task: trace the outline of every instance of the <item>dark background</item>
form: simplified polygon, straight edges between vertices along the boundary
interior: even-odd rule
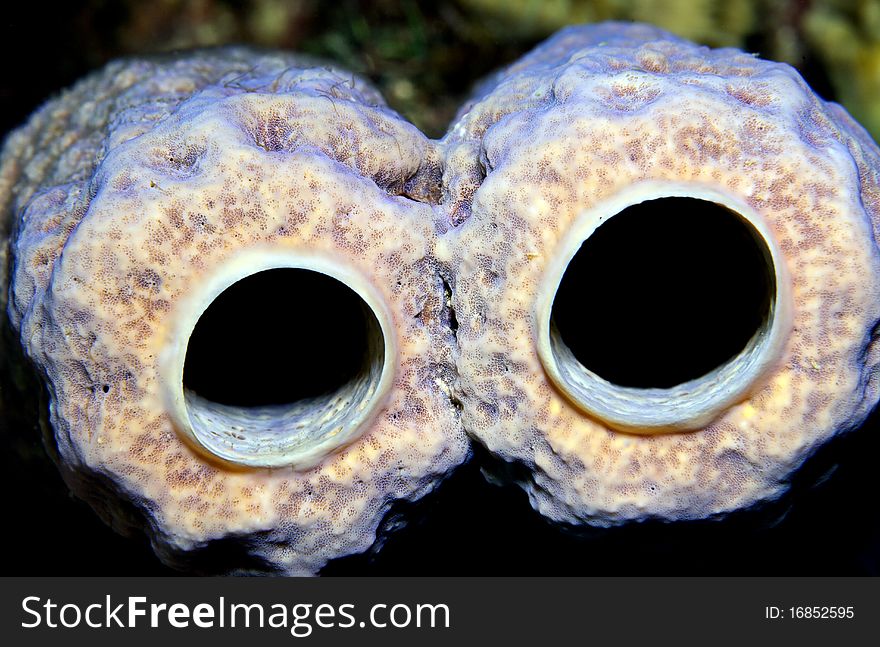
[[[880,453],[880,416],[874,414],[859,431],[833,441],[797,473],[791,492],[783,500],[718,521],[680,524],[644,523],[611,530],[571,529],[551,525],[531,509],[524,493],[515,486],[491,486],[480,471],[500,469],[481,451],[422,502],[398,505],[391,514],[408,525],[386,537],[381,551],[339,559],[326,567],[325,574],[474,575],[625,575],[843,575],[880,573],[880,517],[877,513],[875,460]],[[273,30],[271,39],[252,22],[255,2],[205,2],[71,2],[3,10],[0,37],[0,132],[16,126],[49,95],[116,56],[191,44],[240,41],[293,48],[334,59],[374,80],[394,107],[432,136],[438,136],[473,83],[496,67],[515,59],[543,36],[532,29],[514,29],[478,13],[466,2],[414,3],[299,2],[285,16],[284,28]],[[8,330],[3,330],[5,347],[0,358],[0,468],[6,513],[3,537],[4,575],[150,575],[174,572],[157,562],[145,539],[125,539],[104,526],[88,506],[72,497],[42,447],[38,423],[40,386],[25,368]],[[797,61],[808,81],[827,98],[835,98],[826,66],[805,48]],[[743,46],[772,55],[772,33],[755,32]]]

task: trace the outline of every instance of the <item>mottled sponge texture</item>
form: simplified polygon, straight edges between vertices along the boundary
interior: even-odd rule
[[[316,573],[329,559],[368,549],[393,501],[419,499],[469,456],[469,437],[510,465],[537,511],[558,522],[612,525],[632,520],[708,518],[779,496],[802,461],[835,434],[857,427],[878,400],[876,326],[880,316],[880,152],[840,106],[820,101],[792,68],[732,50],[710,50],[645,25],[609,24],[568,28],[481,85],[440,141],[432,141],[387,107],[374,89],[353,74],[294,56],[233,49],[116,62],[46,104],[6,142],[0,169],[0,223],[11,321],[47,387],[60,468],[72,489],[122,532],[144,529],[164,562],[189,566],[202,548],[232,547],[220,569],[233,572]],[[166,359],[203,288],[221,273],[261,257],[316,259],[369,299],[383,329],[386,389],[370,378],[351,391],[365,397],[362,421],[319,431],[329,450],[308,459],[240,464],[213,456],[186,430],[167,395],[178,387]],[[621,389],[594,376],[555,342],[549,311],[561,271],[593,226],[629,205],[666,197],[694,198],[723,204],[749,222],[766,246],[776,282],[772,318],[743,355],[704,379],[668,390]],[[322,417],[357,405],[350,393],[321,410]],[[203,411],[207,425],[224,411]]]
[[[792,473],[822,442],[861,423],[878,399],[876,326],[880,313],[880,259],[877,242],[880,219],[880,156],[876,145],[840,106],[820,100],[790,66],[760,60],[736,50],[700,47],[645,25],[610,24],[565,29],[487,83],[465,108],[447,138],[450,218],[463,221],[449,247],[450,263],[458,269],[452,300],[459,326],[461,396],[466,430],[503,460],[525,466],[523,483],[535,508],[556,521],[609,525],[654,517],[672,520],[706,518],[780,495]],[[778,308],[783,332],[773,360],[741,396],[687,433],[643,433],[637,428],[622,432],[598,415],[591,415],[555,388],[536,349],[547,333],[540,304],[549,269],[560,255],[567,233],[585,219],[616,213],[605,208],[666,196],[692,196],[733,205],[766,232],[767,243],[778,251]],[[627,399],[637,402],[655,393],[628,390]],[[585,304],[583,316],[603,316]],[[674,404],[688,404],[685,391]]]
[[[431,207],[402,196],[418,189],[422,175],[431,175],[429,140],[385,106],[374,90],[352,74],[303,62],[296,57],[232,49],[192,54],[180,59],[118,61],[48,103],[6,143],[0,191],[6,209],[16,214],[9,313],[29,354],[45,378],[51,400],[50,418],[67,483],[119,530],[143,523],[159,556],[170,564],[219,540],[229,555],[245,554],[247,559],[216,567],[293,574],[314,573],[331,558],[368,549],[393,500],[418,498],[467,456],[468,446],[445,382],[451,374],[451,333],[443,322],[446,299],[442,281],[432,269],[428,246],[435,228]],[[169,320],[190,292],[238,252],[249,249],[325,254],[365,278],[385,305],[395,339],[386,339],[386,352],[393,354],[394,385],[364,433],[311,469],[239,469],[210,461],[183,440],[169,417],[158,366]]]

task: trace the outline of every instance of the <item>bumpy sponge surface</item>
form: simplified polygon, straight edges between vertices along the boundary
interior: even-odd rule
[[[68,484],[117,528],[143,523],[162,559],[172,562],[217,540],[235,543],[252,559],[229,568],[313,574],[330,558],[367,549],[392,501],[419,497],[468,455],[457,409],[448,397],[451,334],[442,321],[446,302],[442,282],[431,268],[428,246],[435,228],[430,207],[401,195],[418,187],[430,142],[391,111],[368,85],[348,73],[304,62],[294,57],[232,49],[196,54],[180,59],[116,62],[44,106],[5,146],[2,195],[15,220],[10,315],[29,354],[44,375],[51,399],[51,421]],[[186,442],[171,421],[160,362],[173,322],[193,291],[248,249],[263,254],[307,254],[341,266],[373,289],[391,333],[384,350],[390,355],[393,386],[360,432],[310,469],[239,467],[213,461]]]
[[[146,529],[163,560],[181,564],[202,548],[228,543],[249,559],[229,562],[228,570],[315,574],[329,559],[367,549],[392,501],[421,497],[468,456],[468,434],[503,461],[514,463],[535,508],[555,521],[609,525],[645,518],[694,519],[720,514],[780,495],[788,478],[821,443],[859,424],[878,400],[876,325],[880,317],[880,151],[841,107],[820,101],[792,69],[732,50],[709,50],[644,25],[607,24],[566,29],[479,87],[441,141],[432,141],[392,111],[366,82],[347,72],[288,55],[229,48],[166,59],[118,61],[46,104],[6,142],[0,169],[0,233],[11,320],[47,386],[60,466],[70,486],[119,530]],[[549,312],[560,271],[595,223],[630,205],[666,197],[694,198],[723,204],[750,222],[767,247],[775,278],[773,318],[742,357],[705,379],[668,390],[622,390],[598,380],[554,342]],[[176,396],[173,351],[215,277],[266,258],[306,258],[366,296],[381,325],[385,365],[374,364],[362,380],[315,409],[318,450],[303,455],[274,446],[271,432],[247,441],[248,425],[280,429],[305,416],[299,408],[266,425],[267,412],[242,413]],[[211,448],[238,441],[257,459],[212,455]],[[209,442],[186,426],[193,407]]]
[[[704,518],[779,495],[790,475],[821,442],[860,423],[878,400],[876,324],[880,315],[880,256],[876,245],[880,223],[880,156],[869,136],[837,105],[821,101],[792,68],[732,50],[701,47],[645,25],[612,24],[565,29],[486,84],[467,105],[448,137],[449,219],[463,222],[448,239],[450,263],[458,269],[453,294],[460,349],[459,367],[465,427],[501,459],[527,466],[524,484],[536,509],[558,521],[606,525],[651,517],[671,519]],[[625,205],[667,196],[692,196],[734,206],[765,232],[768,244],[777,250],[778,309],[787,321],[773,360],[739,397],[684,433],[647,433],[636,424],[626,429],[578,406],[553,383],[537,348],[546,331],[547,274],[562,252],[568,233],[589,218],[611,217]],[[638,414],[653,412],[638,399],[659,394],[629,390],[623,396]],[[694,394],[685,388],[664,406],[686,406]],[[583,316],[602,316],[586,304]]]

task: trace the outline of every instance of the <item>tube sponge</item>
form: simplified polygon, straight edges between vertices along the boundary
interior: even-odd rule
[[[465,427],[498,458],[525,466],[523,484],[537,510],[557,521],[606,525],[654,517],[672,520],[706,518],[780,495],[790,475],[823,441],[860,423],[878,400],[876,325],[880,316],[880,257],[876,243],[880,221],[879,160],[877,147],[839,106],[820,101],[793,69],[732,50],[700,47],[648,26],[613,24],[565,29],[489,82],[467,105],[447,141],[452,160],[445,173],[456,178],[449,217],[463,220],[448,244],[450,263],[458,269],[453,294],[460,349],[459,367]],[[740,354],[709,374],[670,388],[633,388],[610,383],[580,363],[553,326],[552,307],[561,276],[585,239],[627,207],[671,197],[688,198],[722,206],[741,218],[764,249],[772,286],[770,314]],[[584,303],[582,317],[605,316]]]
[[[220,567],[245,572],[314,573],[330,558],[367,549],[392,501],[420,497],[467,455],[468,446],[446,384],[451,374],[451,334],[444,324],[446,301],[442,280],[431,270],[428,247],[435,227],[431,207],[402,195],[417,195],[423,174],[430,174],[430,141],[388,109],[370,86],[348,73],[304,63],[295,57],[233,49],[194,54],[182,59],[125,61],[113,64],[47,104],[5,144],[2,195],[17,217],[13,234],[10,316],[49,389],[51,422],[67,483],[117,528],[143,524],[162,560],[172,563],[215,542],[234,544],[248,559]],[[233,283],[264,269],[294,267],[334,277],[360,296],[374,321],[363,371],[335,393],[290,405],[248,408],[209,402],[183,389],[182,376],[188,336],[211,300]],[[319,303],[295,304],[305,317]],[[309,367],[277,368],[278,377]]]
[[[374,89],[352,74],[297,57],[232,48],[166,59],[118,61],[48,103],[6,141],[0,174],[5,250],[11,259],[8,315],[47,386],[58,462],[70,487],[119,530],[145,529],[163,561],[185,565],[202,549],[229,544],[243,557],[220,566],[231,572],[316,573],[329,559],[367,549],[392,501],[421,497],[469,455],[469,436],[514,469],[537,511],[556,521],[606,526],[633,520],[708,518],[781,495],[790,475],[821,443],[859,424],[878,400],[876,326],[880,316],[880,151],[841,107],[820,101],[792,69],[732,50],[700,47],[648,26],[609,23],[566,29],[484,83],[464,105],[443,140],[431,141],[386,106]],[[668,199],[695,200],[733,214],[759,251],[768,286],[766,314],[741,351],[717,368],[675,386],[644,388],[612,383],[580,362],[553,318],[559,286],[584,242],[634,204],[650,209]],[[201,317],[228,288],[257,274],[282,268],[317,273],[345,285],[365,311],[364,359],[356,373],[331,392],[290,402],[245,406],[216,401],[186,385],[187,346]],[[304,317],[321,306],[278,294]],[[299,365],[278,367],[278,376],[310,370]],[[602,316],[598,305],[585,303],[582,316]]]

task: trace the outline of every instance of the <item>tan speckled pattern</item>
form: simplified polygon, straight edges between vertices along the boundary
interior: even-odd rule
[[[259,56],[235,50],[195,56],[177,63],[135,61],[114,65],[50,104],[8,142],[3,176],[17,175],[15,211],[19,211],[10,312],[30,355],[46,376],[52,398],[51,417],[62,459],[74,474],[69,479],[84,499],[97,498],[91,474],[106,475],[117,495],[145,512],[160,552],[167,561],[217,538],[237,538],[269,569],[286,573],[314,573],[330,558],[366,549],[392,500],[419,497],[468,455],[456,407],[437,383],[451,373],[451,334],[442,325],[445,292],[427,257],[434,226],[430,207],[399,196],[419,170],[430,144],[417,130],[380,105],[382,101],[357,79],[329,69],[299,69],[295,58]],[[215,464],[190,448],[173,428],[162,395],[158,358],[179,304],[232,254],[251,248],[325,255],[364,277],[378,293],[390,315],[396,353],[393,389],[364,432],[313,469],[236,469]],[[125,508],[94,502],[114,524],[124,525]],[[89,115],[79,104],[95,97],[98,123],[70,124]],[[105,158],[94,171],[80,166],[96,156]],[[47,130],[68,135],[49,141]],[[174,94],[183,84],[185,101]],[[45,151],[30,143],[44,140]]]
[[[229,568],[314,574],[327,560],[367,548],[392,500],[418,498],[468,456],[465,431],[499,457],[527,467],[524,485],[536,509],[557,521],[605,525],[646,518],[704,518],[779,495],[788,477],[821,442],[859,424],[878,399],[874,327],[880,316],[880,152],[841,108],[820,101],[791,68],[731,50],[708,50],[646,26],[608,24],[567,29],[487,82],[463,108],[446,137],[435,143],[385,107],[380,96],[356,76],[289,56],[230,49],[166,59],[117,62],[47,104],[7,140],[0,169],[0,208],[12,217],[9,315],[50,390],[52,422],[68,483],[116,527],[144,524],[162,558],[172,563],[217,539],[238,542],[262,564]],[[615,431],[568,399],[551,381],[538,355],[540,290],[568,232],[590,213],[614,201],[713,194],[747,206],[783,256],[790,319],[779,355],[742,396],[699,430],[648,435]],[[311,254],[330,259],[374,289],[392,324],[393,386],[360,433],[309,469],[229,466],[194,450],[171,421],[163,394],[159,357],[178,313],[195,289],[245,250]]]
[[[535,507],[555,520],[605,525],[652,516],[674,519],[707,517],[780,494],[786,477],[824,440],[859,423],[878,399],[873,327],[880,316],[880,259],[875,238],[880,215],[877,146],[838,107],[822,103],[789,66],[762,61],[734,50],[708,50],[646,27],[611,24],[600,28],[571,28],[560,33],[495,80],[461,117],[446,145],[458,155],[445,174],[487,174],[471,197],[469,187],[450,197],[449,205],[468,205],[469,217],[445,244],[457,272],[453,303],[458,321],[459,365],[465,428],[502,459],[526,464],[532,476],[524,485]],[[755,211],[781,250],[791,285],[792,327],[780,359],[743,399],[693,433],[643,435],[616,432],[572,404],[550,382],[536,353],[538,288],[565,235],[582,214],[606,202],[638,196],[647,185],[670,196],[714,191]]]

